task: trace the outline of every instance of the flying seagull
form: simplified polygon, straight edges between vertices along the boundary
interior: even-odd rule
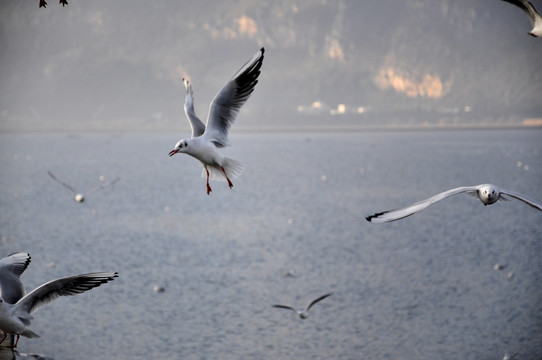
[[[261,48],[220,90],[211,103],[206,125],[196,116],[193,104],[193,94],[191,85],[188,79],[184,78],[183,82],[187,91],[184,105],[185,113],[190,123],[192,130],[191,138],[178,141],[173,150],[169,153],[170,157],[178,153],[185,153],[199,160],[203,166],[202,177],[207,177],[207,194],[209,195],[212,190],[209,184],[209,179],[227,181],[229,188],[234,187],[230,178],[235,178],[241,174],[244,168],[243,163],[224,156],[219,153],[218,149],[229,146],[228,131],[234,122],[241,108],[249,98],[257,83],[264,56],[264,48]]]
[[[529,18],[531,22],[533,27],[528,33],[530,35],[534,37],[542,37],[542,19],[532,4],[532,3],[526,0],[502,0],[512,4],[520,8],[526,13]]]
[[[15,303],[25,295],[25,290],[20,278],[21,275],[26,269],[30,263],[31,259],[30,254],[23,252],[10,254],[9,256],[0,259],[0,297],[8,303],[13,304]]]
[[[332,295],[334,293],[328,293],[312,301],[304,311],[295,309],[296,308],[286,305],[273,305],[273,307],[278,308],[287,309],[292,311],[296,313],[300,318],[304,320],[308,318],[308,312],[312,306],[316,304],[318,302]]]
[[[52,173],[53,172],[48,171],[49,176],[54,180],[67,188],[74,193],[74,201],[79,202],[79,203],[84,202],[85,198],[85,195],[76,191],[76,190],[69,185],[61,181],[55,177]],[[114,185],[119,179],[120,181],[120,177],[117,177],[112,181],[108,184],[103,184],[99,186],[93,188],[87,191],[87,195],[98,190],[105,188],[105,187]]]
[[[441,193],[429,198],[403,208],[382,212],[366,217],[367,222],[380,223],[394,221],[411,215],[426,208],[434,203],[456,194],[461,193],[466,193],[478,198],[485,206],[490,205],[500,200],[508,200],[505,195],[516,199],[522,201],[528,205],[542,211],[542,205],[532,200],[521,194],[503,189],[491,184],[483,184],[475,186],[468,186],[455,188]]]
[[[17,335],[17,339],[13,347],[17,346],[20,335],[31,338],[40,336],[29,329],[28,328],[33,318],[32,313],[61,296],[70,296],[82,293],[108,282],[119,276],[117,272],[98,272],[61,278],[45,283],[23,297],[14,304],[9,303],[4,299],[5,293],[0,298],[0,330],[4,333],[0,343],[4,341],[8,334],[13,334]]]
[[[44,0],[40,0],[39,5],[40,9],[42,7],[46,8],[47,4],[48,3]],[[62,4],[63,6],[68,5],[68,4],[67,0],[59,0],[59,4]]]

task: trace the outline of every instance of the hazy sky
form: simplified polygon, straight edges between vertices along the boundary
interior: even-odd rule
[[[429,121],[462,117],[466,109],[475,114],[469,121],[502,121],[507,119],[542,118],[542,40],[525,35],[532,26],[526,16],[514,6],[499,0],[411,0],[398,3],[392,0],[267,2],[263,1],[209,1],[71,0],[66,8],[51,0],[46,9],[38,7],[39,0],[5,0],[0,6],[0,39],[3,49],[0,56],[0,130],[107,130],[124,131],[181,129],[187,126],[183,112],[184,89],[180,80],[185,75],[193,80],[197,112],[205,120],[210,100],[218,90],[260,47],[265,46],[266,54],[259,83],[252,97],[243,109],[238,127],[302,125],[366,124],[388,116],[399,122],[417,117],[411,111],[427,111]]]

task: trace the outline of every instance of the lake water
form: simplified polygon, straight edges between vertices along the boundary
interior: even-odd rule
[[[21,278],[28,290],[54,278],[96,271],[119,271],[120,277],[82,295],[61,298],[36,312],[31,328],[42,338],[20,340],[18,351],[66,359],[503,359],[504,353],[519,353],[516,359],[542,359],[542,212],[514,200],[485,207],[476,199],[460,193],[406,219],[386,224],[370,224],[363,218],[375,212],[400,207],[455,187],[489,182],[542,201],[542,129],[518,130],[320,133],[233,133],[227,155],[245,162],[245,171],[229,190],[224,182],[212,182],[213,194],[207,196],[199,162],[185,155],[167,156],[180,136],[176,134],[0,134],[0,256],[22,250],[30,253],[33,261]],[[84,203],[75,203],[70,192],[47,176],[47,170],[82,192],[99,184],[100,175],[108,182],[118,176],[122,179],[112,187],[88,195]],[[327,291],[335,294],[313,307],[305,322],[291,312],[271,307],[277,303],[302,307]],[[154,285],[163,286],[164,292],[154,292]],[[494,270],[496,264],[505,265],[503,270]]]

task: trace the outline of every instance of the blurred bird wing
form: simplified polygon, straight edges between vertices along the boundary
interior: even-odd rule
[[[64,186],[74,193],[75,196],[77,193],[77,191],[67,184],[61,181],[55,177],[52,173],[53,172],[47,171],[47,172],[52,179]]]
[[[312,301],[309,305],[306,310],[307,313],[311,307],[318,302],[332,295],[332,293],[328,293]]]
[[[111,186],[112,186],[121,179],[118,177],[114,179],[114,180],[107,184],[103,184],[95,187],[87,191],[87,195],[98,190]]]
[[[273,307],[278,308],[287,309],[292,311],[296,313],[298,312],[297,309],[294,308],[290,306],[285,305],[281,305],[277,304],[275,305],[273,305]]]

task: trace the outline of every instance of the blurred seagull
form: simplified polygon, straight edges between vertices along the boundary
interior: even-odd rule
[[[512,4],[520,8],[526,13],[530,20],[532,24],[533,28],[527,33],[534,37],[542,37],[542,19],[532,4],[532,3],[526,0],[502,0]]]
[[[185,153],[192,156],[200,161],[204,168],[201,176],[207,178],[207,194],[209,195],[212,190],[209,184],[209,177],[213,180],[226,180],[229,187],[233,187],[230,178],[235,178],[242,173],[244,166],[242,162],[221,155],[217,150],[230,145],[228,139],[228,131],[235,120],[241,108],[249,98],[257,83],[264,56],[264,48],[261,48],[221,89],[211,102],[206,126],[196,115],[193,104],[193,94],[190,82],[185,77],[183,80],[187,93],[184,106],[185,113],[190,123],[192,130],[191,138],[180,140],[169,154],[170,157],[178,153]]]
[[[39,5],[40,9],[42,7],[46,8],[47,4],[48,3],[44,0],[40,0]],[[59,4],[62,4],[63,6],[68,5],[68,4],[67,0],[59,0]]]
[[[293,307],[285,305],[273,305],[273,307],[277,308],[281,308],[290,310],[296,313],[300,318],[304,320],[308,318],[308,312],[312,306],[316,304],[318,302],[332,295],[334,293],[328,293],[312,301],[304,311],[298,310]]]
[[[28,253],[20,252],[11,254],[8,256],[0,259],[0,297],[9,304],[14,304],[25,295],[25,290],[20,278],[21,274],[26,270],[31,261],[31,257]]]
[[[74,189],[72,187],[56,178],[52,173],[52,172],[49,171],[47,172],[51,178],[67,188],[74,193],[74,201],[79,202],[79,203],[84,202],[85,197],[86,196],[81,193],[79,193]],[[87,195],[91,193],[104,188],[110,186],[114,185],[119,179],[120,181],[120,177],[117,177],[112,181],[108,184],[103,184],[99,186],[93,188],[87,191]]]
[[[98,272],[61,278],[45,283],[23,297],[14,304],[9,304],[3,297],[10,294],[3,294],[0,298],[0,330],[4,333],[2,338],[0,344],[4,341],[8,334],[17,334],[17,339],[13,347],[17,346],[20,335],[31,338],[40,336],[27,328],[30,324],[33,318],[32,313],[61,296],[70,296],[82,293],[108,282],[119,276],[117,272]]]
[[[394,221],[411,215],[426,208],[434,203],[456,194],[461,193],[466,193],[479,199],[485,206],[490,205],[500,200],[508,200],[504,195],[514,198],[523,202],[530,206],[542,211],[542,205],[532,200],[521,194],[503,189],[491,184],[480,184],[482,185],[472,186],[460,187],[443,192],[434,196],[411,205],[404,208],[382,212],[366,217],[367,222],[380,223]]]

